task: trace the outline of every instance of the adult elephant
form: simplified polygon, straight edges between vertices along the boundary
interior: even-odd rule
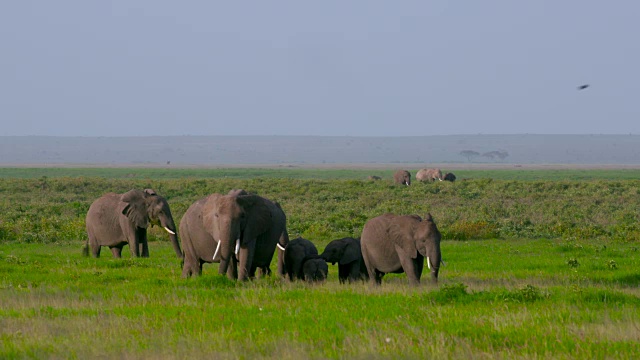
[[[83,250],[85,256],[89,256],[89,248],[94,257],[99,257],[102,246],[109,246],[114,257],[120,258],[123,246],[129,245],[132,255],[136,257],[140,256],[145,257],[149,256],[147,237],[147,228],[151,225],[158,225],[163,227],[168,233],[177,256],[181,258],[182,254],[176,232],[176,227],[167,201],[152,189],[138,190],[133,189],[123,194],[108,193],[99,198],[92,203],[86,215],[86,227],[88,238]]]
[[[452,173],[449,172],[444,175],[443,180],[453,182],[456,180],[456,176]]]
[[[437,180],[442,181],[443,179],[442,173],[440,169],[436,168],[424,168],[420,170],[419,170],[416,175],[416,180],[423,182],[431,182]]]
[[[368,279],[368,273],[362,256],[360,239],[349,237],[334,240],[328,243],[320,257],[334,265],[338,262],[339,276],[340,283],[349,282]]]
[[[318,255],[318,251],[315,245],[310,241],[300,237],[292,240],[287,244],[284,253],[284,262],[285,270],[290,281],[294,281],[296,279],[304,279],[305,277],[303,271],[303,261],[308,259],[306,258],[310,256]]]
[[[411,175],[409,171],[405,170],[397,170],[394,175],[394,183],[396,184],[400,184],[409,186],[411,183]]]
[[[440,245],[441,235],[431,215],[427,214],[424,220],[417,215],[403,215],[385,214],[369,220],[364,226],[361,238],[361,246],[363,258],[372,284],[379,285],[385,273],[406,273],[410,284],[415,285],[419,284],[425,257],[431,273],[431,280],[436,283],[441,262],[441,254]]]
[[[288,242],[285,214],[278,203],[243,190],[231,190],[227,195],[215,193],[196,201],[186,211],[180,223],[180,230],[184,254],[184,259],[182,276],[201,275],[203,263],[219,262],[219,274],[226,274],[228,278],[243,280],[254,277],[257,268],[267,272],[277,245],[282,250],[278,252],[278,274],[284,275],[283,252]]]

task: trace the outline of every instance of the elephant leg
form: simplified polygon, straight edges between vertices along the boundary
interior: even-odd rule
[[[346,282],[346,281],[349,276],[349,266],[347,265],[340,265],[339,263],[338,267],[339,273],[339,281],[341,284]]]
[[[381,285],[382,277],[386,274],[379,271],[377,269],[375,270],[374,271],[374,275],[370,274],[371,282],[373,284],[377,286]]]
[[[116,247],[110,247],[110,249],[112,253],[114,258],[121,258],[121,255],[122,247],[114,246]]]
[[[141,241],[141,248],[142,246],[141,255],[143,257],[149,257],[149,253],[148,244],[146,237],[146,232],[145,235],[144,240]]]
[[[183,262],[183,268],[182,277],[187,278],[193,275],[200,276],[202,269],[202,262],[194,257],[195,256],[185,254]]]
[[[100,258],[101,246],[96,243],[90,243],[91,252],[93,257],[96,258]]]
[[[255,250],[255,241],[251,243],[246,245],[246,248],[241,248],[239,252],[238,267],[238,280],[243,281],[247,280],[251,274],[252,264],[253,259]]]
[[[232,280],[236,280],[238,277],[238,271],[237,266],[238,268],[238,262],[235,256],[233,255],[232,255],[229,261],[226,274],[228,279]]]
[[[360,272],[360,265],[358,261],[357,261],[350,264],[349,273],[349,281],[352,282],[356,282],[360,280],[361,279]]]
[[[122,229],[125,233],[128,240],[131,253],[132,257],[139,257],[139,244],[138,229],[133,228],[135,229]]]
[[[400,260],[402,267],[403,270],[406,274],[410,284],[414,286],[419,285],[420,282],[419,277],[416,277],[416,272],[415,259],[412,259],[404,256],[400,256]]]
[[[414,261],[414,267],[416,278],[420,281],[424,265],[425,258],[424,257],[419,255]]]

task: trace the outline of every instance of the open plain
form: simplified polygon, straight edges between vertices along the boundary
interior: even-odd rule
[[[640,169],[595,169],[459,168],[457,182],[415,183],[408,187],[391,184],[391,169],[377,169],[383,181],[365,180],[376,168],[250,168],[14,167],[0,169],[1,206],[0,230],[0,358],[18,358],[285,358],[631,358],[640,351],[640,228],[637,211],[640,200]],[[439,283],[410,287],[404,274],[388,274],[379,288],[364,283],[339,285],[336,265],[329,265],[329,279],[323,284],[290,283],[274,276],[237,284],[217,274],[217,264],[205,265],[202,277],[182,280],[180,260],[174,255],[165,233],[156,227],[150,229],[150,258],[131,258],[125,246],[123,259],[112,259],[106,250],[97,260],[80,255],[86,236],[84,217],[90,203],[106,191],[123,192],[133,188],[152,188],[168,199],[174,218],[178,220],[193,201],[208,194],[240,187],[280,202],[286,213],[290,237],[302,236],[314,242],[320,251],[331,239],[360,235],[365,220],[386,212],[423,215],[430,211],[443,235],[442,251],[446,266],[441,269]]]

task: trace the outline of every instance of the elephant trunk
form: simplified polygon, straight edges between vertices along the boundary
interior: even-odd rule
[[[175,223],[171,217],[165,218],[160,217],[160,224],[169,235],[169,237],[175,252],[178,258],[183,258],[183,254],[181,250],[177,234]]]
[[[427,266],[430,272],[431,279],[433,283],[437,283],[440,264],[441,264],[441,254],[439,249],[429,252],[426,258]]]
[[[230,262],[233,261],[233,257],[237,258],[237,254],[239,245],[240,234],[241,235],[239,230],[235,231],[230,228],[232,227],[230,224],[226,226],[223,226],[223,230],[219,239],[217,239],[219,242],[219,253],[220,257],[219,274],[223,275],[228,273],[229,267]]]

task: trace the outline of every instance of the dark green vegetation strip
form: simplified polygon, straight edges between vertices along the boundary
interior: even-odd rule
[[[184,168],[80,168],[70,167],[62,168],[48,167],[44,168],[10,167],[0,167],[0,178],[21,178],[26,179],[72,177],[98,177],[114,179],[153,179],[216,178],[251,179],[258,177],[263,178],[318,179],[343,179],[364,180],[370,175],[380,176],[388,180],[392,179],[393,173],[396,169],[404,168],[410,171],[413,177],[419,169],[406,168],[403,164],[398,164],[386,170],[362,169],[355,167],[351,169],[322,169],[300,168],[285,166],[278,168]],[[477,170],[451,170],[460,179],[467,179],[488,178],[506,180],[617,180],[640,179],[640,169],[616,169],[612,170],[598,169],[556,169],[538,170],[513,168],[513,169]],[[443,173],[449,170],[442,168]]]
[[[287,215],[289,232],[292,238],[300,235],[320,244],[345,236],[359,236],[366,220],[386,212],[423,215],[431,211],[445,239],[538,238],[607,238],[629,241],[640,240],[640,222],[638,216],[638,205],[640,201],[640,180],[540,181],[497,180],[488,178],[470,179],[456,182],[416,183],[410,187],[394,185],[389,181],[258,178],[244,179],[222,178],[148,179],[116,179],[96,177],[22,178],[0,178],[0,242],[10,241],[48,243],[86,239],[84,219],[91,202],[106,192],[122,193],[134,188],[152,188],[168,200],[176,223],[195,200],[215,192],[225,193],[234,188],[242,188],[279,202]],[[150,240],[168,240],[159,228],[151,228]]]
[[[217,274],[216,265],[206,265],[201,278],[180,280],[180,263],[167,243],[151,243],[151,258],[83,258],[78,243],[52,244],[0,244],[0,358],[278,358],[283,359],[336,358],[634,358],[640,350],[640,254],[637,244],[615,241],[559,240],[519,240],[443,241],[442,249],[447,265],[442,269],[440,284],[409,288],[404,275],[386,275],[382,286],[374,289],[365,284],[339,285],[336,266],[330,266],[328,283],[320,285],[291,284],[272,277],[245,283],[234,283]]]

